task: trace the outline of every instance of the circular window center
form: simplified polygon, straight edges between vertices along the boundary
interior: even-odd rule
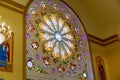
[[[60,32],[56,32],[55,35],[55,39],[59,41],[62,41],[63,38],[61,33]]]

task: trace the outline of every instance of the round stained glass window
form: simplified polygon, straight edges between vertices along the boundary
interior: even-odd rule
[[[47,79],[54,80],[66,80],[71,79],[69,80],[74,80],[87,79],[85,80],[93,79],[92,74],[91,62],[89,54],[89,47],[85,31],[84,30],[83,26],[80,21],[79,19],[74,13],[66,4],[59,0],[33,0],[29,6],[27,11],[26,14],[26,47],[28,52],[29,50],[29,54],[26,54],[26,56],[35,60],[34,63],[30,61],[27,61],[27,78],[36,79],[42,79],[49,80]],[[36,55],[39,55],[38,59],[36,59]],[[34,70],[33,68],[34,66]],[[86,75],[87,73],[87,77]]]
[[[70,29],[72,29],[69,22],[68,24],[66,20],[65,20],[63,15],[61,14],[60,14],[53,12],[49,12],[49,14],[44,14],[42,18],[40,23],[39,24],[40,35],[41,39],[40,41],[43,42],[46,52],[49,48],[50,54],[52,54],[54,58],[60,58],[62,60],[66,58],[71,55],[71,53],[75,47],[74,44],[75,46],[75,41],[74,36],[76,35],[72,33],[74,32]]]

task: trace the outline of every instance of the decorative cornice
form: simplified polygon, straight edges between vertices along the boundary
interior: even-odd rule
[[[14,1],[10,0],[2,0],[2,1],[12,5],[16,7],[24,10],[25,9],[24,5],[22,5]]]
[[[105,46],[106,46],[117,41],[119,41],[119,38],[117,34],[116,34],[104,39],[99,38],[90,34],[87,34],[88,36],[89,41],[91,41],[100,45]]]
[[[0,6],[2,6],[9,9],[18,13],[23,14],[25,9],[25,6],[22,5],[11,0],[0,0]]]

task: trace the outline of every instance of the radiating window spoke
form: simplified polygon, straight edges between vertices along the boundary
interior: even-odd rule
[[[48,34],[52,36],[55,34],[50,32],[49,32],[45,30],[40,29],[40,32],[45,32],[43,33]]]
[[[68,47],[71,52],[72,50],[72,49],[64,40],[63,43],[64,43],[66,47]]]
[[[44,18],[44,23],[48,25],[47,26],[47,28],[42,28],[45,29],[40,31],[43,32],[43,36],[45,37],[45,43],[46,43],[53,44],[53,53],[51,54],[55,55],[59,54],[61,57],[61,59],[65,58],[64,59],[69,55],[70,55],[70,51],[72,51],[74,43],[73,37],[74,36],[70,34],[72,33],[71,31],[73,30],[70,30],[69,26],[66,22],[65,24],[65,20],[63,18],[59,18],[57,14],[52,14],[50,15],[45,15]],[[48,35],[53,37],[50,38],[48,37],[47,39],[47,35],[45,34],[49,34]],[[55,31],[53,32],[48,32],[52,30],[53,30]],[[52,42],[52,40],[55,40],[55,42],[53,43]],[[46,26],[42,26],[45,27],[46,27]],[[46,30],[49,29],[51,30]]]

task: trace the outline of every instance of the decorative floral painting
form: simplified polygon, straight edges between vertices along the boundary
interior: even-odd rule
[[[98,56],[97,58],[96,56],[96,60],[98,71],[98,76],[99,76],[98,80],[107,80],[105,67],[104,63],[104,59],[103,61],[102,57]]]
[[[26,14],[26,75],[27,79],[44,80],[93,80],[93,75],[91,63],[89,47],[88,42],[88,40],[82,24],[80,20],[72,10],[63,2],[59,0],[33,0],[29,6],[27,11]]]

